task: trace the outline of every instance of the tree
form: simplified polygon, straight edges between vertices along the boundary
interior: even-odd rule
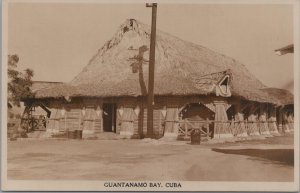
[[[29,98],[34,96],[33,92],[31,90],[32,82],[32,78],[34,75],[34,73],[32,69],[26,69],[22,72],[17,70],[17,65],[19,61],[19,59],[18,55],[14,54],[15,55],[8,55],[8,80],[9,78],[8,85],[8,103],[12,104],[13,105],[20,106],[21,99],[24,98]]]

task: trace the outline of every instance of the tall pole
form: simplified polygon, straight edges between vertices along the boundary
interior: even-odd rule
[[[149,65],[148,87],[147,110],[147,137],[154,138],[155,138],[154,134],[153,123],[153,117],[154,97],[154,77],[155,57],[155,52],[156,32],[156,23],[157,7],[157,3],[153,3],[149,4],[147,2],[146,7],[152,7],[152,16],[150,44],[150,48]]]

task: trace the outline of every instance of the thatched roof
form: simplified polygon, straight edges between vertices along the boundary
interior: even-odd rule
[[[32,92],[35,92],[39,90],[51,87],[61,85],[59,84],[63,84],[62,82],[58,82],[42,81],[33,81],[32,84],[31,88]]]
[[[261,90],[263,90],[263,91],[268,93],[269,95],[273,96],[277,96],[277,97],[279,100],[281,104],[286,105],[290,104],[294,104],[294,95],[290,92],[288,90],[275,88],[266,88]]]
[[[130,19],[121,25],[111,40],[107,41],[104,45],[89,62],[87,66],[69,83],[40,90],[36,93],[36,98],[65,97],[63,96],[78,97],[104,97],[127,96],[137,96],[146,95],[148,82],[148,66],[150,35],[150,27],[133,19]],[[281,103],[278,99],[260,89],[267,88],[248,71],[244,65],[233,59],[196,44],[182,40],[169,34],[157,30],[156,47],[155,76],[155,95],[205,95],[212,94],[213,90],[199,87],[195,81],[195,77],[201,77],[218,72],[230,70],[232,75],[231,88],[232,94],[249,100],[264,102]]]

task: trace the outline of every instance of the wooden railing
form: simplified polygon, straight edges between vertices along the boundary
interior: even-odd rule
[[[184,119],[178,121],[179,125],[178,130],[178,135],[185,138],[185,139],[189,139],[191,134],[195,129],[199,129],[201,132],[201,137],[203,137],[209,139],[213,137],[212,134],[214,129],[214,133],[220,133],[221,129],[224,132],[230,133],[234,136],[238,136],[240,134],[245,133],[249,134],[255,130],[261,134],[265,131],[274,131],[278,129],[277,122],[268,120],[269,121],[247,121],[249,120],[240,121],[230,120],[226,121],[204,120],[192,120]],[[213,124],[213,129],[209,129],[211,124]],[[293,122],[289,122],[286,124],[293,124]],[[272,126],[271,127],[272,124],[276,124]]]
[[[184,139],[189,139],[189,138],[191,134],[195,129],[199,129],[201,133],[201,136],[208,139],[211,138],[212,133],[209,129],[209,125],[211,124],[211,121],[209,120],[202,121],[198,120],[193,120],[183,119],[185,120],[181,120],[177,123],[179,123],[178,131],[178,135],[184,137]]]
[[[46,130],[47,118],[43,116],[36,116],[34,115],[30,117],[22,117],[20,122],[21,126],[26,132],[30,132],[36,130]]]

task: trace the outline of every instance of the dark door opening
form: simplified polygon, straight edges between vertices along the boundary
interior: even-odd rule
[[[103,131],[106,132],[116,132],[116,105],[111,103],[106,103],[104,104],[103,105]]]

